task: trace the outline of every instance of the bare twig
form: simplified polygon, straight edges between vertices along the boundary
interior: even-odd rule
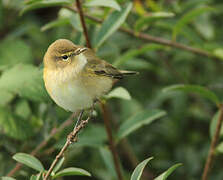
[[[64,155],[64,153],[67,149],[72,143],[77,141],[77,135],[80,130],[85,127],[85,126],[88,122],[91,116],[91,115],[85,120],[80,120],[82,119],[83,111],[81,111],[77,121],[81,123],[80,124],[74,127],[73,131],[68,135],[67,140],[65,144],[59,153],[54,160],[49,169],[47,173],[44,177],[44,180],[47,180],[52,172],[54,168],[58,162]]]
[[[54,135],[61,131],[73,123],[73,118],[75,118],[77,114],[78,113],[73,113],[68,119],[57,128],[53,128],[50,133],[50,135],[35,148],[30,154],[34,156],[35,155],[43,148],[47,145],[48,141],[53,137],[54,137]],[[23,165],[24,164],[18,163],[16,163],[16,166],[6,175],[8,176],[12,176],[19,170],[20,170]]]
[[[220,103],[219,108],[220,114],[218,119],[215,133],[213,138],[212,139],[211,144],[208,155],[204,169],[202,176],[202,180],[206,180],[208,179],[208,175],[211,169],[212,163],[214,159],[215,150],[219,137],[223,121],[223,105],[221,104]]]
[[[208,57],[211,57],[218,58],[214,56],[209,52],[205,50],[199,49],[201,48],[196,48],[179,43],[173,41],[158,37],[153,36],[143,33],[135,33],[133,30],[121,27],[120,26],[119,30],[128,34],[135,37],[145,41],[157,43],[159,44],[168,46],[173,47],[180,49],[200,55]],[[102,23],[104,22],[100,19],[87,14],[84,14],[84,16],[98,23]],[[66,6],[64,7],[74,12],[78,12],[79,11],[75,8]]]
[[[119,162],[118,154],[116,150],[114,141],[113,140],[112,133],[110,125],[110,118],[107,107],[102,102],[100,103],[102,112],[107,134],[110,146],[110,148],[112,155],[116,171],[117,175],[119,180],[120,180],[124,179],[122,177],[121,170]]]
[[[91,48],[91,46],[87,30],[86,25],[84,19],[84,15],[82,10],[82,6],[81,5],[80,0],[76,0],[77,11],[80,17],[80,19],[84,33],[86,41],[87,47]]]

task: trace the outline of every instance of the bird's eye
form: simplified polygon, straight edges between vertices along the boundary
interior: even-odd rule
[[[68,60],[68,56],[67,55],[63,55],[62,57],[64,61]]]

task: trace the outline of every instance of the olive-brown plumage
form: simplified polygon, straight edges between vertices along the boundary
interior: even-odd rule
[[[118,79],[122,79],[126,75],[136,74],[136,72],[130,71],[125,71],[119,70],[114,67],[110,64],[105,61],[98,58],[92,50],[81,46],[76,45],[70,41],[65,39],[59,39],[50,45],[45,54],[44,59],[44,78],[45,86],[52,99],[61,107],[67,110],[74,112],[77,110],[88,108],[92,106],[95,99],[99,98],[111,89],[113,82]]]

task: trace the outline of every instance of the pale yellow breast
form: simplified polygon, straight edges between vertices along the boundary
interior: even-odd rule
[[[66,71],[66,68],[62,71],[48,70],[44,70],[44,79],[46,88],[51,97],[56,103],[56,104],[65,109],[74,112],[81,109],[85,109],[91,107],[95,98],[99,98],[108,91],[109,91],[112,86],[112,81],[110,78],[97,76],[88,76],[80,74],[75,74],[70,71]]]

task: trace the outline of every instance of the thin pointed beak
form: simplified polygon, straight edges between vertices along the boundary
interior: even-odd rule
[[[82,48],[78,48],[74,53],[76,55],[78,55],[86,51],[88,48],[84,48],[86,47]]]

